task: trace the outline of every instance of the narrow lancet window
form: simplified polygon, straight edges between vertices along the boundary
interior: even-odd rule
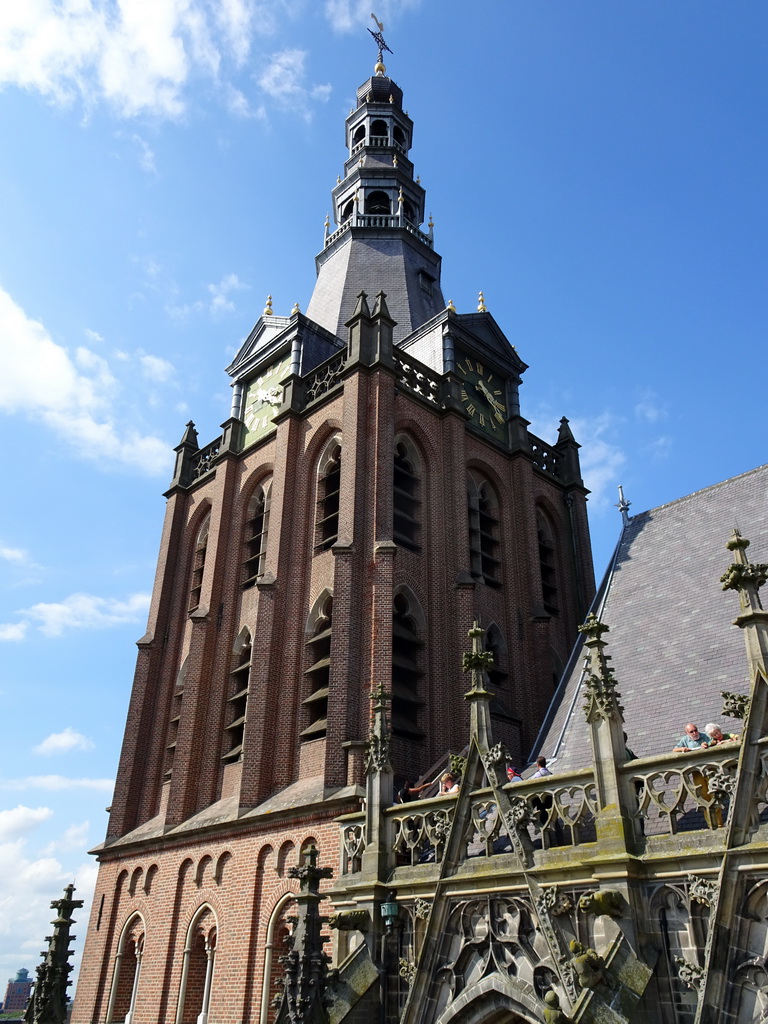
[[[320,598],[311,617],[311,635],[307,642],[308,666],[305,675],[309,683],[310,692],[302,704],[309,712],[309,724],[302,732],[300,737],[302,741],[318,739],[326,735],[331,658],[332,620],[333,597],[327,594]]]
[[[210,512],[206,517],[198,532],[195,544],[188,611],[192,612],[199,606],[202,588],[210,523]]]
[[[229,697],[227,703],[227,724],[225,728],[224,747],[225,752],[222,759],[227,763],[234,762],[242,759],[250,676],[252,649],[251,638],[248,630],[244,630],[238,638],[233,655],[233,667],[230,674],[229,687]]]
[[[249,502],[246,517],[243,569],[244,586],[251,586],[264,574],[269,522],[271,486],[271,480],[257,487]]]
[[[420,483],[416,459],[409,445],[404,441],[398,441],[395,446],[393,489],[393,538],[398,545],[417,551],[420,546]]]
[[[321,551],[331,546],[338,538],[341,471],[341,445],[337,440],[328,448],[321,463],[318,484],[316,539],[316,548]]]

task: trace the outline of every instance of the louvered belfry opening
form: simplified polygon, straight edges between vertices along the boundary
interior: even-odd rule
[[[243,586],[252,586],[264,573],[269,522],[270,500],[270,484],[258,486],[248,505],[245,529],[243,568]]]
[[[233,656],[233,668],[230,674],[229,685],[230,695],[227,702],[227,724],[225,728],[223,762],[230,763],[242,759],[244,732],[246,719],[250,677],[252,646],[250,635],[246,635],[242,640],[242,644]]]
[[[541,578],[543,604],[546,611],[556,616],[559,612],[555,548],[551,528],[544,515],[538,510],[537,515],[537,528],[539,559]]]
[[[205,519],[199,531],[196,539],[190,587],[190,593],[188,611],[192,612],[199,607],[202,588],[210,523],[210,513]]]
[[[299,736],[303,741],[317,739],[325,736],[327,724],[329,681],[330,677],[332,628],[332,615],[333,597],[329,596],[325,598],[314,626],[313,634],[307,641],[308,660],[309,664],[305,674],[310,684],[310,694],[301,704],[309,711],[309,724]]]
[[[396,543],[411,550],[418,550],[420,546],[420,507],[419,492],[420,482],[413,459],[405,442],[398,442],[395,447],[393,489],[393,537]]]
[[[420,665],[423,643],[418,634],[417,623],[406,594],[400,593],[395,595],[393,603],[392,664],[392,730],[394,734],[407,739],[416,740],[423,738],[423,732],[419,727],[419,712],[422,702],[419,692],[423,671]]]
[[[468,512],[470,561],[472,574],[482,582],[491,587],[501,587],[501,573],[498,502],[489,481],[483,480],[477,484],[471,475],[468,481]]]
[[[338,538],[339,509],[341,470],[341,445],[336,441],[326,460],[318,484],[317,518],[316,525],[316,549],[323,550],[331,546]]]

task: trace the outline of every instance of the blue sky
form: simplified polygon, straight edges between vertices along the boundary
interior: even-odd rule
[[[309,302],[330,192],[344,161],[343,121],[375,59],[368,0],[153,0],[31,0],[0,6],[0,422],[7,458],[0,534],[0,707],[4,729],[0,795],[0,979],[35,965],[51,917],[48,904],[72,878],[87,899],[96,871],[85,851],[103,838],[138,640],[144,630],[174,446],[192,417],[204,443],[216,437],[230,407],[226,365],[272,295],[276,314]],[[768,10],[763,0],[493,0],[473,6],[454,0],[375,0],[392,53],[386,63],[416,124],[413,155],[434,218],[436,246],[444,258],[443,288],[461,313],[475,310],[478,291],[529,367],[522,392],[523,411],[539,435],[553,441],[560,416],[567,415],[582,446],[598,577],[618,537],[617,483],[641,512],[765,462],[766,298],[766,37]],[[76,929],[82,949],[87,907]]]

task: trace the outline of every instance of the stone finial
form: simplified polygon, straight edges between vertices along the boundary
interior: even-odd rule
[[[420,175],[417,175],[415,181],[416,179],[416,183],[419,184],[421,183],[420,179]],[[431,216],[430,214],[430,218],[431,220]]]
[[[295,302],[293,307],[291,311],[291,317],[300,313],[300,309],[299,304],[298,302]]]
[[[333,873],[329,867],[317,867],[318,850],[311,846],[305,855],[304,863],[289,870],[289,877],[300,880],[300,891],[296,898],[298,908],[295,927],[291,937],[291,950],[280,958],[285,974],[283,979],[284,995],[276,1020],[296,1024],[315,1024],[327,1018],[324,1002],[328,981],[328,965],[331,959],[323,950],[323,945],[328,939],[321,934],[323,923],[318,904],[325,898],[319,891],[319,881],[324,878],[331,878]]]
[[[454,303],[452,299],[449,299],[446,307],[449,312],[455,313],[456,309]]]
[[[398,162],[397,153],[393,154],[393,166],[396,167],[398,166]]]
[[[477,311],[480,312],[486,312],[487,310],[485,303],[483,291],[479,292]]]
[[[402,185],[399,189],[398,198],[398,204],[401,205],[404,203],[404,198]]]
[[[391,772],[392,768],[390,760],[390,744],[391,736],[387,714],[387,703],[391,698],[391,694],[385,691],[382,683],[371,694],[374,716],[369,737],[365,771],[367,775],[378,772]]]
[[[70,928],[74,922],[71,916],[73,910],[83,907],[83,901],[73,899],[74,885],[70,884],[64,889],[64,898],[51,902],[51,908],[57,911],[52,935],[48,937],[48,949],[42,952],[43,960],[37,968],[37,978],[32,995],[26,1009],[24,1018],[27,1024],[63,1024],[67,1018],[67,989],[71,983],[67,978],[73,969],[69,961],[71,953],[69,945],[74,937],[70,935]]]
[[[585,684],[587,694],[583,708],[588,722],[613,719],[623,722],[623,708],[619,701],[620,694],[616,687],[616,680],[608,664],[609,658],[604,652],[607,643],[601,637],[609,631],[609,627],[599,621],[594,613],[590,612],[585,623],[577,628],[585,637],[585,645],[588,649],[588,663]]]
[[[266,304],[262,315],[269,316],[273,316],[272,299],[272,295],[268,295],[266,300]]]
[[[622,521],[625,526],[629,521],[629,509],[631,506],[631,502],[625,498],[622,485],[618,485],[619,501],[616,506],[622,515]]]
[[[342,180],[341,176],[339,175],[337,175],[337,184],[340,184]]]

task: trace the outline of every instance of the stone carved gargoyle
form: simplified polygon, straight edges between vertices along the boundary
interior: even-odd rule
[[[365,932],[368,930],[370,923],[370,916],[367,910],[361,909],[359,910],[352,910],[342,911],[329,915],[328,920],[329,926],[333,929],[344,931],[351,931],[355,930]]]
[[[624,912],[624,898],[618,890],[610,889],[604,889],[583,895],[580,899],[578,905],[579,910],[584,913],[593,913],[599,916],[604,915],[612,917],[621,917]]]
[[[603,979],[604,959],[595,950],[583,945],[576,940],[572,940],[569,945],[572,956],[570,963],[577,981],[581,988],[594,989]]]
[[[544,1008],[544,1018],[545,1024],[571,1024],[571,1018],[566,1015],[560,1008],[560,1003],[559,996],[552,989],[544,995],[545,1010]]]

